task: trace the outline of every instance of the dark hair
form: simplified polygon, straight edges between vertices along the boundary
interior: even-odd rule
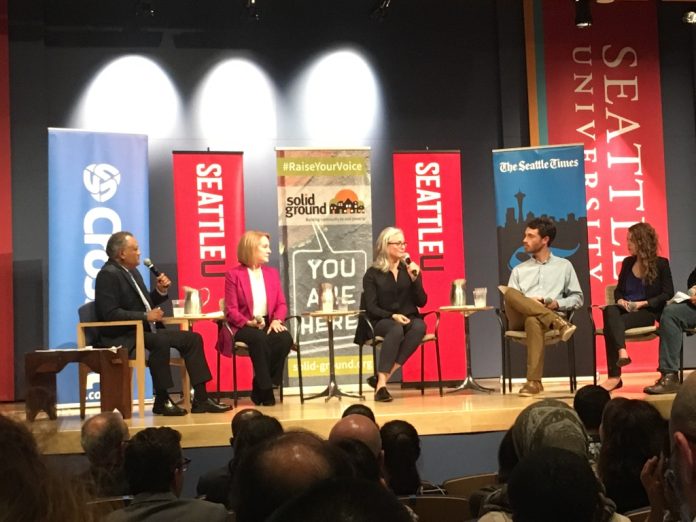
[[[92,465],[101,466],[116,464],[122,461],[122,449],[123,443],[128,437],[128,429],[119,413],[113,412],[103,412],[90,418],[81,427],[81,444],[86,456]]]
[[[409,513],[396,497],[383,487],[373,482],[352,478],[341,478],[322,481],[284,505],[274,513],[268,522],[324,522],[328,520],[335,522],[408,522],[412,520]]]
[[[547,447],[533,451],[526,457],[520,461],[511,474],[508,484],[508,496],[513,513],[513,521],[518,522],[593,522],[600,504],[600,486],[587,459],[571,451],[553,447]]]
[[[381,473],[378,461],[370,448],[361,440],[344,438],[330,443],[343,453],[347,462],[352,466],[354,477],[369,480],[375,482],[379,482],[381,478]]]
[[[363,404],[359,403],[354,403],[347,407],[342,414],[342,418],[346,417],[353,414],[362,415],[370,419],[376,423],[376,419],[374,413],[371,408]]]
[[[556,227],[553,221],[547,217],[543,216],[534,219],[527,223],[526,228],[528,228],[537,230],[541,238],[549,237],[548,246],[552,246],[551,245],[556,236]]]
[[[291,431],[274,438],[266,440],[250,449],[242,458],[233,477],[232,495],[233,507],[238,522],[262,522],[276,509],[290,499],[320,481],[330,478],[352,476],[352,470],[338,450],[313,433],[302,431]]]
[[[514,445],[512,434],[512,429],[508,429],[500,443],[498,451],[498,470],[496,480],[497,482],[502,484],[507,482],[510,474],[519,461]]]
[[[642,400],[618,398],[608,402],[604,410],[601,429],[602,442],[597,466],[598,474],[605,486],[608,495],[617,505],[617,509],[620,513],[648,505],[648,499],[640,480],[640,474],[643,466],[649,458],[660,455],[667,432],[667,423],[653,405]]]
[[[249,449],[268,439],[274,438],[282,434],[284,430],[280,422],[274,417],[262,414],[249,418],[244,424],[234,440],[234,452],[235,461],[238,462]]]
[[[385,423],[379,431],[382,438],[382,446],[384,453],[384,465],[387,482],[391,490],[398,495],[407,495],[416,494],[420,486],[421,482],[416,463],[420,455],[420,438],[415,428],[408,422],[401,420],[395,420]]]
[[[112,234],[107,242],[105,250],[110,260],[115,260],[124,248],[128,237],[132,237],[134,235],[127,231],[120,231]]]
[[[573,406],[583,423],[588,430],[598,430],[602,420],[602,416],[605,406],[611,399],[610,393],[604,388],[598,385],[587,385],[582,387],[576,392],[573,403]]]
[[[139,432],[130,440],[125,449],[124,464],[127,479],[132,493],[137,494],[143,492],[170,492],[175,470],[182,466],[182,455],[180,443],[182,435],[177,431],[168,427],[159,428],[147,428]]]

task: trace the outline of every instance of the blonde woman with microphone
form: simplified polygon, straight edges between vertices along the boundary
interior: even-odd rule
[[[367,317],[374,329],[375,335],[384,338],[376,374],[366,380],[375,390],[374,401],[387,402],[393,400],[386,386],[387,382],[394,372],[403,365],[418,347],[425,333],[425,324],[418,310],[427,303],[427,296],[424,290],[419,266],[412,262],[406,251],[407,244],[402,231],[394,227],[386,227],[377,238],[374,262],[364,275],[363,286],[364,303]]]

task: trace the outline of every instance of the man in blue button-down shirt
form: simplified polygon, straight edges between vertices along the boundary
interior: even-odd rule
[[[525,230],[523,245],[530,258],[513,269],[507,287],[503,286],[499,287],[504,294],[505,313],[508,319],[510,330],[525,330],[527,338],[527,381],[519,393],[523,396],[533,396],[543,391],[541,380],[543,374],[544,352],[544,335],[546,331],[554,329],[558,330],[563,341],[567,341],[573,334],[576,328],[556,313],[576,309],[583,305],[583,293],[573,266],[568,260],[554,256],[549,248],[556,235],[556,228],[552,220],[542,217],[530,221]]]

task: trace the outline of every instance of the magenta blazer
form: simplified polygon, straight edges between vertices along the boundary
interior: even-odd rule
[[[253,319],[253,301],[250,278],[247,267],[241,264],[229,270],[225,276],[225,317],[229,328],[224,327],[220,329],[218,340],[216,348],[222,355],[231,356],[233,337],[238,330],[245,326],[247,321]],[[278,270],[262,264],[261,268],[263,275],[266,293],[269,322],[277,319],[283,322],[286,318],[287,310],[286,301],[282,289]]]

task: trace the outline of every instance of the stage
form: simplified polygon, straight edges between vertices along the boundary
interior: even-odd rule
[[[400,389],[397,384],[389,386],[395,401],[388,403],[377,403],[372,400],[372,390],[365,386],[362,391],[366,396],[365,404],[374,410],[379,424],[395,419],[403,419],[413,424],[422,436],[478,433],[507,430],[523,407],[539,399],[519,397],[516,392],[520,384],[513,384],[513,394],[501,395],[499,379],[481,379],[479,383],[498,390],[490,394],[469,391],[449,393],[440,398],[436,387],[427,389],[423,397],[418,389]],[[182,446],[186,448],[229,446],[230,421],[237,410],[254,406],[248,397],[240,399],[237,409],[223,414],[201,414],[172,417],[153,416],[148,405],[144,418],[135,415],[127,421],[132,434],[140,429],[155,426],[170,426],[182,432]],[[278,403],[272,407],[257,407],[263,412],[278,418],[286,429],[301,428],[315,432],[325,437],[344,409],[359,400],[344,398],[340,401],[333,397],[328,403],[321,398],[300,404],[299,396],[286,395],[283,404]],[[71,454],[82,453],[80,445],[80,421],[78,409],[60,409],[58,420],[52,421],[42,412],[31,426],[44,454]],[[659,374],[625,374],[623,387],[611,395],[646,400],[655,405],[664,417],[668,417],[674,395],[648,396],[642,393],[643,387],[653,383]],[[544,382],[545,390],[541,398],[556,398],[572,404],[572,396],[568,391],[568,380]],[[24,421],[24,403],[0,404],[0,412]],[[578,387],[591,383],[590,379],[579,379]],[[90,408],[87,415],[97,414],[99,408]]]

